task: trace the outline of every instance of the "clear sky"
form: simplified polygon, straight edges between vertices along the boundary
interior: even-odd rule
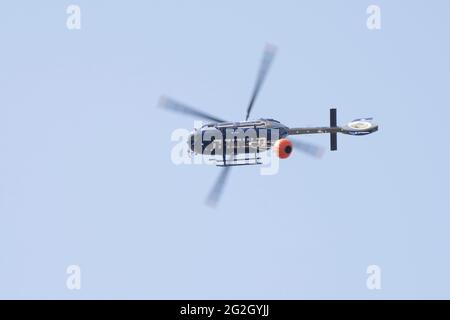
[[[448,1],[198,1],[86,1],[6,1],[0,5],[0,298],[178,298],[264,298],[268,299],[339,298],[377,299],[406,298],[450,298],[449,215],[450,61]],[[265,42],[276,44],[279,51],[251,116],[275,118],[289,126],[327,125],[329,106],[337,106],[339,123],[372,115],[380,125],[380,132],[364,137],[338,136],[338,152],[327,152],[320,161],[296,152],[282,163],[278,175],[262,176],[257,167],[234,167],[217,210],[204,206],[204,201],[220,170],[212,166],[175,166],[170,159],[172,130],[193,127],[193,119],[155,108],[160,94],[167,94],[225,119],[243,120]],[[81,30],[66,29],[66,9],[71,3],[81,6]],[[368,30],[366,8],[373,3],[381,8],[381,30]],[[66,269],[70,264],[81,267],[81,290],[68,290]],[[366,269],[370,264],[381,267],[381,290],[368,290]],[[328,148],[328,135],[302,138]]]

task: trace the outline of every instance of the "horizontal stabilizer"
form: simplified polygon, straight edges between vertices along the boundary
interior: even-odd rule
[[[330,109],[330,128],[333,128],[337,127],[337,111],[335,108],[331,108],[333,109]],[[330,150],[333,151],[337,150],[337,133],[335,132],[331,132],[330,135]]]

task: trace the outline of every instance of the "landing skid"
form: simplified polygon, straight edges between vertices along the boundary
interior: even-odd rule
[[[209,159],[210,161],[214,162],[217,167],[241,166],[252,165],[259,165],[263,164],[262,159],[259,154],[250,155],[247,153],[248,154],[243,154],[239,156],[235,156],[231,158],[228,159],[223,157],[219,157],[211,159]]]

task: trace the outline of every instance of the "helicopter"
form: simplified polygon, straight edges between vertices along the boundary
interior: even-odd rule
[[[272,150],[279,159],[286,159],[291,155],[294,148],[317,158],[323,156],[323,148],[303,141],[294,140],[290,136],[313,134],[330,134],[330,151],[337,151],[337,133],[358,136],[370,134],[378,130],[378,125],[374,123],[372,118],[362,118],[356,119],[342,126],[337,126],[337,109],[332,107],[329,111],[329,126],[313,127],[289,127],[274,119],[268,118],[263,118],[255,120],[249,120],[252,109],[276,54],[276,47],[269,44],[265,48],[258,72],[256,82],[246,110],[245,121],[231,122],[199,110],[166,96],[161,97],[158,105],[163,108],[188,115],[208,121],[205,125],[193,130],[189,135],[186,141],[191,153],[207,156],[212,156],[217,167],[224,167],[207,198],[207,205],[216,206],[232,166],[253,165],[258,165],[263,163],[260,156],[262,152]]]

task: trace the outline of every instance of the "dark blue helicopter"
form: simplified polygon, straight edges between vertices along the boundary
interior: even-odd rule
[[[245,121],[237,122],[229,122],[189,106],[167,97],[161,97],[159,105],[167,109],[211,121],[190,134],[187,142],[191,151],[196,154],[219,156],[216,161],[216,165],[224,168],[208,198],[208,204],[216,205],[220,195],[230,167],[240,165],[262,164],[259,154],[272,149],[279,158],[284,159],[289,157],[295,148],[316,157],[320,157],[323,152],[322,148],[305,142],[291,139],[287,136],[324,133],[330,134],[330,150],[337,150],[337,133],[352,135],[365,135],[378,131],[378,125],[372,122],[372,118],[357,119],[343,126],[337,126],[337,112],[335,108],[330,109],[330,125],[323,127],[306,127],[290,128],[274,119],[267,119],[249,120],[250,113],[275,55],[277,49],[271,45],[266,45],[255,85],[246,113]],[[244,155],[244,158],[239,158],[238,155]]]

